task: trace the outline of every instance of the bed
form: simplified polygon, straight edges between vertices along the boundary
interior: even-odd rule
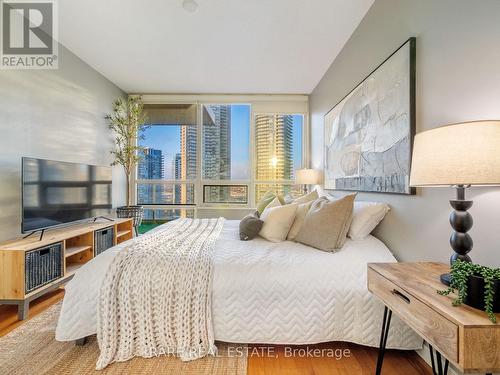
[[[393,255],[381,241],[370,235],[366,239],[355,241],[348,239],[342,250],[336,253],[323,252],[301,244],[287,241],[276,244],[260,238],[249,241],[240,241],[238,233],[239,221],[227,220],[216,243],[213,256],[212,315],[215,340],[235,343],[286,344],[308,344],[332,341],[344,341],[375,347],[379,344],[383,307],[369,292],[366,285],[367,262],[395,262]],[[128,242],[124,242],[104,252],[80,268],[72,280],[68,283],[56,331],[56,340],[61,341],[77,340],[97,333],[97,297],[107,269],[115,256]],[[422,347],[422,340],[405,324],[394,318],[387,344],[387,348],[408,349],[417,349]]]

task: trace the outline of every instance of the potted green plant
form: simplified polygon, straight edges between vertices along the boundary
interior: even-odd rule
[[[452,304],[457,306],[463,303],[486,312],[493,323],[497,323],[495,313],[500,312],[500,268],[492,268],[458,260],[451,265],[451,283],[449,289],[437,292],[442,295],[448,295],[451,293],[456,293],[456,297]]]
[[[106,116],[110,129],[115,133],[115,148],[110,152],[114,156],[114,160],[110,165],[122,165],[126,176],[126,206],[118,207],[116,211],[118,218],[133,218],[136,231],[142,221],[143,215],[143,207],[139,205],[132,205],[131,198],[131,178],[137,164],[141,159],[144,148],[138,145],[137,140],[144,138],[144,131],[149,127],[145,124],[146,118],[143,108],[142,98],[139,96],[129,96],[127,100],[117,99],[113,104],[113,113]]]

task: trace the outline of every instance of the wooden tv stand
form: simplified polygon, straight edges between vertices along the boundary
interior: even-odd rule
[[[133,220],[127,218],[110,221],[78,224],[47,231],[41,240],[36,237],[20,238],[0,243],[0,304],[18,304],[18,318],[23,321],[28,315],[29,302],[52,290],[56,289],[71,279],[79,267],[103,251],[101,235],[107,236],[107,245],[112,246],[133,238]]]

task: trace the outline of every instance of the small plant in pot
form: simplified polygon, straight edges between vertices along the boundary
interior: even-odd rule
[[[132,205],[131,198],[131,178],[136,166],[141,159],[144,148],[138,145],[137,141],[144,138],[144,131],[149,127],[145,124],[146,118],[143,109],[143,103],[140,96],[129,96],[127,100],[117,99],[113,104],[113,113],[105,116],[109,123],[109,128],[115,133],[115,149],[110,152],[114,156],[114,160],[111,165],[122,165],[126,176],[126,206],[118,207],[116,210],[118,218],[134,218],[133,224],[137,233],[137,228],[141,224],[143,216],[143,207],[139,205]]]
[[[456,292],[456,298],[453,302],[453,305],[457,306],[463,303],[486,312],[493,323],[497,322],[495,314],[500,312],[500,268],[492,268],[458,260],[451,265],[451,283],[449,289],[437,292],[442,295],[448,295]]]

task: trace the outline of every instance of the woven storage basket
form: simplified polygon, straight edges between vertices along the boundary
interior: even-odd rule
[[[116,213],[118,218],[132,218],[133,220],[133,226],[137,228],[137,227],[141,225],[143,217],[144,211],[143,206],[135,205],[133,206],[125,206],[119,207],[116,209]]]
[[[25,292],[28,293],[63,276],[63,247],[62,243],[56,243],[51,245],[50,245],[26,252],[25,257]]]
[[[96,256],[113,246],[114,232],[114,227],[110,227],[94,231],[94,256]]]

